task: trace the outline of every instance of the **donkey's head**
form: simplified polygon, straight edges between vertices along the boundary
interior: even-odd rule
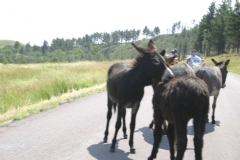
[[[177,63],[178,59],[177,57],[179,56],[175,55],[171,57],[169,57],[165,56],[166,51],[164,50],[163,49],[160,53],[160,55],[162,55],[163,56],[165,60],[167,65],[170,66],[171,66]]]
[[[219,67],[220,70],[222,75],[222,88],[223,88],[227,85],[225,84],[226,80],[228,71],[227,72],[227,67],[230,62],[230,60],[228,60],[225,62],[222,61],[220,62],[215,61],[217,60],[211,59],[215,65],[215,66]]]
[[[135,48],[140,54],[140,55],[136,60],[136,65],[140,65],[144,68],[143,70],[148,77],[153,78],[160,81],[165,82],[163,81],[168,81],[173,75],[172,71],[168,68],[164,59],[161,55],[157,53],[156,48],[152,40],[150,40],[148,44],[148,48],[146,49],[136,46],[133,42],[132,44]]]

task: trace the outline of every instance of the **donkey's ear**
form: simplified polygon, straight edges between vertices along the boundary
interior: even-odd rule
[[[218,62],[216,60],[212,59],[211,59],[214,64],[217,65]]]
[[[139,53],[145,55],[147,53],[146,49],[136,46],[133,42],[131,43]]]
[[[230,62],[230,60],[227,60],[225,63],[226,68]]]
[[[167,51],[163,50],[160,52],[160,55],[164,56],[166,52]]]
[[[156,47],[152,39],[149,40],[149,41],[147,50],[151,52],[156,52]]]
[[[152,39],[150,39],[148,45],[148,47],[154,46],[154,43]]]
[[[176,57],[179,57],[176,55],[172,56],[174,57],[167,58],[167,62],[170,64],[172,64],[172,63]]]

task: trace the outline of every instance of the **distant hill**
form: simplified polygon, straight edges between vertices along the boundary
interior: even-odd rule
[[[0,48],[6,46],[6,45],[10,45],[13,46],[14,45],[16,41],[12,40],[0,40]],[[26,45],[20,42],[20,44],[25,46]]]

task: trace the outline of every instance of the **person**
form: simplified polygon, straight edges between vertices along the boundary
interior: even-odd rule
[[[172,56],[175,56],[174,61],[173,59],[172,65],[178,63],[178,56],[177,49],[175,47],[171,52]]]
[[[196,50],[194,49],[193,48],[191,56],[187,59],[188,66],[189,64],[193,69],[197,66],[202,62],[204,61],[204,60],[200,58],[200,57],[196,55]]]
[[[173,56],[176,55],[178,55],[177,50],[175,47],[171,52]]]

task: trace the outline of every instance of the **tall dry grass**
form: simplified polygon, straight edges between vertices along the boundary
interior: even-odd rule
[[[112,61],[96,62],[84,61],[86,62],[70,63],[42,64],[26,64],[22,65],[12,64],[4,65],[0,64],[0,123],[14,119],[21,119],[30,115],[46,109],[52,108],[57,106],[59,101],[54,99],[63,95],[71,94],[71,97],[75,97],[76,90],[84,90],[90,88],[95,89],[94,87],[100,84],[105,84],[107,76],[107,71],[112,64],[118,61]],[[228,67],[228,71],[240,74],[240,56],[235,56],[223,57],[216,56],[212,57],[205,58],[206,63],[213,65],[211,58],[213,58],[218,61],[230,59],[230,63]],[[130,63],[133,61],[131,60],[125,60],[125,62]],[[68,96],[63,96],[63,100],[68,99]],[[96,87],[96,91],[101,91],[102,90]],[[104,87],[104,85],[99,86]]]
[[[55,96],[59,96],[65,93],[70,92],[74,90],[78,90],[82,88],[87,88],[91,87],[95,85],[101,84],[106,82],[108,68],[117,61],[94,62],[86,61],[87,62],[72,63],[68,63],[60,64],[62,63],[50,64],[32,64],[18,65],[16,64],[0,65],[0,115],[5,113],[10,110],[14,109],[18,109],[24,106],[32,105],[44,100],[48,100]]]

